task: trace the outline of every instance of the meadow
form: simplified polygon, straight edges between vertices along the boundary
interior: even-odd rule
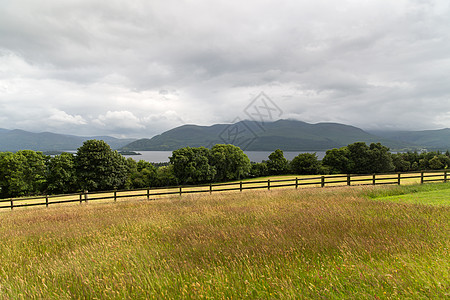
[[[7,211],[0,212],[0,299],[43,298],[47,299],[98,298],[137,299],[205,299],[236,298],[265,299],[274,298],[297,299],[442,299],[450,297],[449,257],[450,239],[450,183],[417,185],[310,188],[186,195],[150,201],[144,199],[128,202],[88,204]]]

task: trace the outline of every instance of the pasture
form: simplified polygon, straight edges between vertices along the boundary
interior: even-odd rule
[[[378,174],[366,175],[352,174],[344,175],[340,174],[334,175],[286,175],[247,179],[239,181],[182,186],[164,187],[159,187],[134,190],[121,190],[93,192],[86,191],[72,194],[54,195],[44,195],[32,197],[20,198],[0,199],[0,210],[24,209],[32,207],[45,206],[47,207],[56,205],[93,202],[99,203],[123,200],[127,201],[145,198],[155,200],[175,195],[226,192],[235,191],[289,188],[294,188],[329,187],[357,185],[404,184],[408,185],[410,184],[430,182],[448,182],[448,174],[447,170],[436,171]]]
[[[221,298],[362,299],[428,298],[441,299],[450,297],[449,265],[450,229],[449,183],[401,186],[375,186],[287,189],[218,193],[191,194],[152,201],[121,201],[89,205],[53,206],[0,212],[0,251],[2,258],[0,269],[0,299],[35,298],[58,299],[86,298],[213,299]]]

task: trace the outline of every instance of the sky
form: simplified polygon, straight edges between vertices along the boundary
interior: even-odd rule
[[[450,1],[446,0],[248,0],[244,1],[226,0],[107,0],[0,0],[0,128],[91,136],[105,135],[134,138],[151,137],[172,128],[186,124],[210,125],[254,118],[251,109],[267,120],[294,119],[311,123],[336,122],[374,130],[424,130],[450,127]],[[269,106],[276,109],[263,111]]]

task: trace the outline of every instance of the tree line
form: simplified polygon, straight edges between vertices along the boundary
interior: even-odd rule
[[[411,152],[391,154],[388,148],[378,143],[367,145],[361,141],[344,147],[328,150],[324,158],[320,161],[315,153],[301,153],[289,162],[285,157],[282,150],[278,149],[269,155],[267,160],[260,163],[251,163],[246,154],[238,146],[217,144],[210,149],[203,147],[186,147],[173,151],[167,165],[156,165],[143,160],[137,161],[131,158],[125,158],[103,141],[95,140],[87,140],[74,154],[68,153],[52,156],[29,150],[23,150],[15,153],[7,152],[0,153],[0,198],[45,194],[61,194],[87,190],[92,191],[119,189],[133,189],[184,184],[194,184],[238,180],[246,178],[288,174],[308,175],[323,174],[363,174],[380,173],[396,171],[400,172],[447,168],[450,164],[450,153],[430,152]]]

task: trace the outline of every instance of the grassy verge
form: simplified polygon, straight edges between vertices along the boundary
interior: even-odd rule
[[[450,184],[438,183],[431,184],[418,185],[406,186],[386,187],[382,189],[377,189],[371,190],[367,193],[369,197],[382,201],[391,201],[401,203],[407,203],[429,205],[450,205]]]
[[[441,299],[450,297],[449,259],[450,235],[450,207],[376,201],[370,198],[391,193],[396,187],[346,187],[342,188],[285,190],[184,196],[177,198],[126,203],[87,205],[7,212],[0,215],[0,251],[2,258],[0,269],[0,298],[44,298],[48,299],[81,298],[153,298],[157,299],[222,298],[279,298],[368,299],[424,298]]]

